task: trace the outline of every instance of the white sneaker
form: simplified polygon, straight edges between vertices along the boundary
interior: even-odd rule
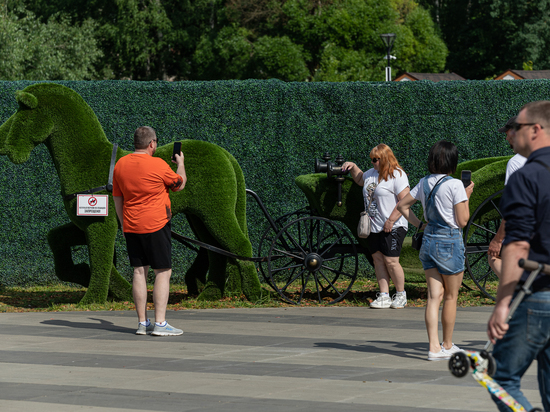
[[[370,308],[381,309],[386,309],[391,307],[392,301],[390,297],[389,296],[381,295],[381,293],[377,293],[377,299],[370,303]]]
[[[452,354],[443,348],[442,348],[440,352],[433,352],[429,351],[428,354],[428,361],[433,361],[448,360],[451,358]]]
[[[406,295],[400,293],[396,294],[393,295],[392,300],[390,307],[396,309],[400,309],[404,308],[407,304],[407,302]]]
[[[463,350],[461,349],[453,343],[450,349],[445,349],[442,343],[441,344],[441,348],[452,355],[458,352],[462,352]]]

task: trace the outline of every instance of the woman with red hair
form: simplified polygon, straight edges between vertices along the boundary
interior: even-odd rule
[[[343,169],[350,171],[353,181],[363,187],[363,194],[366,208],[371,219],[371,233],[367,240],[368,248],[372,255],[380,291],[377,295],[377,299],[370,303],[370,307],[378,309],[395,308],[404,308],[407,303],[406,293],[404,287],[404,272],[399,262],[399,258],[402,246],[408,227],[407,220],[417,227],[421,222],[410,209],[402,215],[397,209],[398,202],[406,196],[410,190],[408,178],[402,167],[400,166],[391,149],[386,144],[380,144],[371,150],[370,157],[373,167],[364,173],[355,163],[347,162],[343,164]],[[396,293],[390,299],[389,290],[389,284],[391,278],[396,289]]]

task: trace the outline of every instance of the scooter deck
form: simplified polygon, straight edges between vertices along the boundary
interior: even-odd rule
[[[467,350],[462,351],[470,360],[473,377],[479,384],[487,389],[489,393],[493,395],[504,403],[514,412],[527,412],[525,408],[520,404],[497,383],[494,380],[488,373],[490,366],[491,359],[486,359],[481,356],[480,352]]]

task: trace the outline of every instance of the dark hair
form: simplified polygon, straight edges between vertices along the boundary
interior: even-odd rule
[[[442,140],[435,143],[430,149],[428,157],[428,169],[431,174],[451,174],[455,172],[458,164],[458,149],[453,143]]]
[[[134,134],[134,149],[146,149],[152,140],[156,139],[156,133],[154,129],[148,126],[144,126],[137,128]]]

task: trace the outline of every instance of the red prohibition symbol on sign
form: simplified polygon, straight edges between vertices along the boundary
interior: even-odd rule
[[[93,196],[88,199],[88,204],[91,206],[95,206],[97,203],[97,198],[96,198]]]

